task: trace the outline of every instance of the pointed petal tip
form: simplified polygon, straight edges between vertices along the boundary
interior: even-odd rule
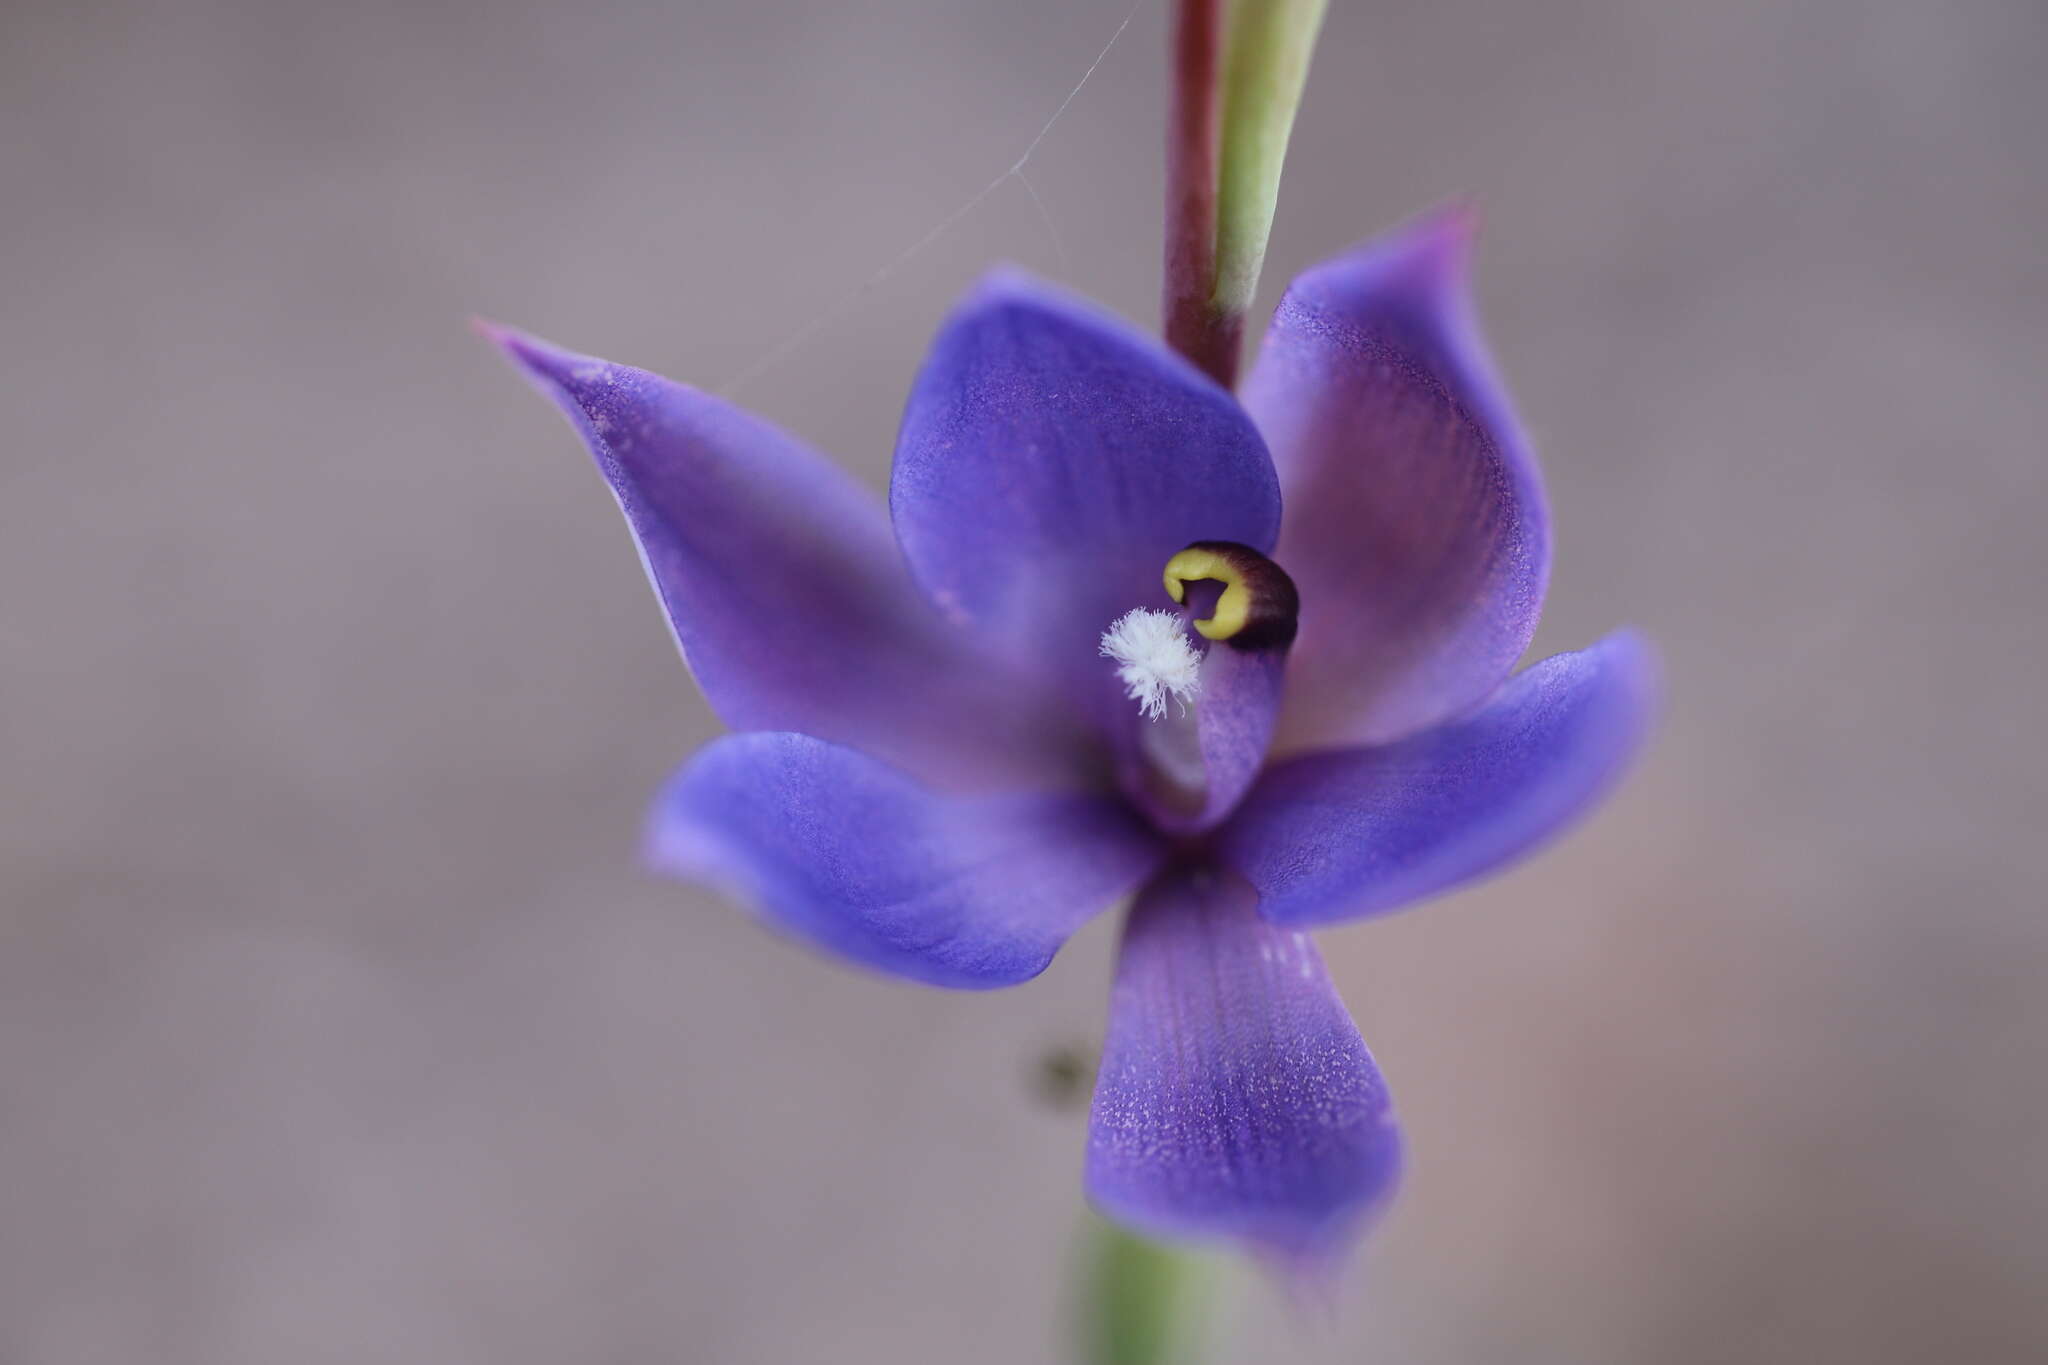
[[[467,321],[468,327],[474,334],[491,343],[502,346],[506,344],[506,338],[512,333],[513,329],[478,315],[471,315]]]
[[[1467,288],[1482,215],[1476,197],[1463,196],[1426,211],[1391,231],[1369,238],[1302,274],[1296,287],[1333,287],[1349,293],[1364,283],[1377,290],[1405,286],[1426,297],[1441,300],[1460,297]]]
[[[516,362],[530,366],[543,357],[558,353],[557,349],[526,332],[495,320],[473,315],[468,320],[469,329],[480,338],[496,347]]]
[[[1484,215],[1480,197],[1475,191],[1453,196],[1418,215],[1413,224],[1419,228],[1431,228],[1460,237],[1468,245],[1475,240],[1483,224]]]
[[[494,346],[530,378],[571,391],[580,382],[587,382],[599,372],[611,368],[605,361],[556,346],[522,330],[481,317],[471,317],[469,324],[474,333]]]
[[[1387,249],[1394,254],[1406,254],[1420,261],[1427,261],[1440,270],[1462,269],[1468,266],[1482,223],[1482,213],[1476,195],[1461,195],[1426,210],[1393,232],[1385,239]]]

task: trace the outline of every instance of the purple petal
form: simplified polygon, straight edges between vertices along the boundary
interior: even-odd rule
[[[1243,397],[1269,442],[1286,492],[1287,518],[1276,557],[1300,586],[1302,609],[1280,744],[1289,749],[1392,740],[1476,706],[1505,678],[1532,638],[1547,584],[1550,554],[1548,519],[1537,466],[1479,339],[1466,284],[1472,218],[1452,211],[1308,271],[1294,282],[1274,318]]]
[[[1316,925],[1389,911],[1471,881],[1531,851],[1569,826],[1615,784],[1642,745],[1656,704],[1656,664],[1648,645],[1631,632],[1618,632],[1588,650],[1551,657],[1513,678],[1485,708],[1470,717],[1385,747],[1321,752],[1297,758],[1268,771],[1218,837],[1221,855],[1257,887],[1264,917],[1282,925]]]
[[[1307,935],[1262,921],[1248,887],[1203,871],[1182,869],[1149,886],[1130,914],[1116,971],[1107,1036],[1091,1116],[1086,1182],[1090,1199],[1106,1214],[1153,1236],[1239,1239],[1297,1272],[1329,1268],[1388,1195],[1398,1174],[1400,1145],[1384,1083]]]
[[[978,661],[973,640],[939,619],[909,581],[878,500],[813,451],[759,419],[710,395],[650,373],[559,350],[529,337],[490,328],[491,334],[580,430],[623,511],[686,660],[719,717],[733,729],[795,729],[858,747],[932,778],[965,785],[1060,781],[1077,769],[1080,730],[1051,711],[1052,701]]]
[[[1030,796],[944,797],[862,754],[802,734],[758,733],[724,737],[701,751],[671,782],[657,802],[648,834],[649,859],[664,872],[717,884],[750,903],[767,922],[850,961],[927,984],[969,989],[1015,984],[1041,973],[1066,938],[1092,915],[1136,886],[1159,861],[1159,845],[1122,804],[1106,798]]]
[[[1279,489],[1260,435],[1231,396],[1185,362],[1133,328],[1016,272],[991,275],[947,320],[911,393],[897,449],[890,499],[898,536],[915,576],[942,610],[995,640],[1018,669],[1056,679],[1086,713],[1122,733],[1136,718],[1097,652],[1097,641],[1114,619],[1135,606],[1166,607],[1160,574],[1168,558],[1196,539],[1234,540],[1268,550],[1279,527]]]

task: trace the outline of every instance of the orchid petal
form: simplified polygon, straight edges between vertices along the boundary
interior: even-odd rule
[[[1470,717],[1384,747],[1320,752],[1296,758],[1269,769],[1218,837],[1221,856],[1258,888],[1261,914],[1278,925],[1309,926],[1379,914],[1433,896],[1492,872],[1564,831],[1614,785],[1641,747],[1655,708],[1656,661],[1645,641],[1620,631],[1585,651],[1554,656],[1515,676],[1492,702]]]
[[[943,987],[982,988],[1019,983],[1041,972],[1067,937],[1093,914],[1135,887],[1159,860],[1159,844],[1122,805],[1107,797],[1025,795],[946,797],[851,749],[799,734],[755,733],[724,737],[699,752],[669,784],[657,802],[648,834],[649,859],[663,872],[719,885],[749,903],[765,921],[838,956],[889,974]]]
[[[1086,1175],[1088,1197],[1105,1214],[1152,1236],[1238,1239],[1297,1273],[1329,1269],[1391,1192],[1400,1165],[1400,1146],[1384,1082],[1306,934],[1271,925],[1258,916],[1250,890],[1235,880],[1197,869],[1168,873],[1141,894],[1127,924],[1112,990],[1109,1025],[1092,1108]]]
[[[1550,535],[1538,468],[1479,338],[1466,284],[1472,217],[1452,211],[1312,269],[1295,280],[1275,315],[1243,397],[1270,444],[1285,490],[1288,513],[1277,557],[1300,586],[1302,609],[1279,745],[1286,749],[1390,741],[1481,703],[1510,671],[1533,637],[1549,573]]]
[[[948,319],[912,389],[896,453],[890,500],[897,534],[915,577],[945,613],[980,630],[1018,669],[1054,680],[1084,713],[1122,733],[1137,717],[1096,652],[1100,635],[1129,608],[1163,605],[1161,566],[1192,540],[1233,540],[1269,550],[1280,525],[1278,484],[1259,434],[1231,396],[1190,365],[1126,324],[1012,270],[990,275]]]
[[[976,661],[970,637],[941,621],[907,579],[879,501],[819,455],[767,423],[713,396],[649,373],[554,348],[530,337],[491,328],[489,333],[566,414],[583,436],[625,515],[685,659],[720,719],[735,729],[794,729],[849,744],[951,785],[1063,784],[1078,769],[1079,727],[1054,715],[1050,699]]]

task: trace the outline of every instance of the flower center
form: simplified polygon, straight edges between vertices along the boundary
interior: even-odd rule
[[[1273,561],[1247,545],[1223,541],[1197,541],[1173,556],[1162,571],[1166,590],[1176,603],[1184,603],[1189,582],[1212,580],[1224,586],[1209,616],[1192,621],[1194,628],[1208,640],[1225,642],[1240,650],[1286,649],[1293,642],[1297,629],[1300,596],[1290,576]]]
[[[1197,541],[1172,556],[1163,569],[1164,588],[1181,612],[1139,607],[1118,618],[1101,637],[1099,653],[1115,662],[1118,677],[1147,720],[1163,720],[1170,699],[1182,713],[1203,694],[1204,653],[1198,652],[1186,629],[1189,624],[1204,638],[1246,653],[1283,653],[1296,635],[1299,600],[1293,580],[1275,563],[1251,547],[1228,541]],[[1206,616],[1193,617],[1199,606],[1190,600],[1190,584],[1209,583],[1219,586]]]

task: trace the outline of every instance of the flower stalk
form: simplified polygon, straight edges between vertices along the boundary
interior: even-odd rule
[[[1224,1289],[1224,1266],[1214,1253],[1178,1249],[1140,1238],[1102,1219],[1088,1218],[1078,1275],[1075,1329],[1078,1358],[1086,1365],[1195,1365],[1212,1357],[1218,1340],[1213,1325],[1218,1296]]]
[[[1174,78],[1167,153],[1166,253],[1163,312],[1167,344],[1227,387],[1234,385],[1244,318],[1221,315],[1214,307],[1225,0],[1182,0],[1176,7],[1173,38]]]
[[[1168,344],[1226,387],[1234,387],[1245,328],[1269,238],[1284,158],[1328,0],[1181,0],[1176,10],[1174,41],[1175,86],[1168,144],[1168,204],[1164,331]]]

